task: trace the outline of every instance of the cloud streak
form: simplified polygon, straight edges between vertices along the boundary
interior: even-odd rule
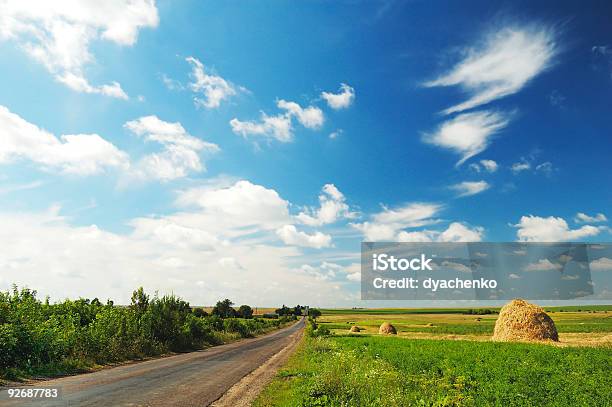
[[[439,87],[458,86],[469,96],[467,100],[444,110],[444,115],[468,110],[518,92],[531,80],[551,66],[558,49],[555,31],[549,27],[534,25],[528,26],[510,26],[489,34],[481,44],[469,47],[464,50],[465,57],[454,66],[450,71],[431,81],[423,84],[428,87]]]

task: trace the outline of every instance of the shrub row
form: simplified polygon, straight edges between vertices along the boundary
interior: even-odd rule
[[[217,315],[201,316],[192,310],[189,303],[174,295],[149,298],[142,289],[135,291],[130,306],[116,306],[109,300],[105,305],[96,299],[67,300],[54,304],[38,299],[34,290],[13,288],[12,292],[0,292],[0,377],[9,378],[39,374],[58,374],[82,370],[97,364],[103,364],[158,355],[169,352],[179,352],[195,350],[220,343],[227,339],[257,335],[287,322],[287,317],[275,320],[230,318],[223,319]]]

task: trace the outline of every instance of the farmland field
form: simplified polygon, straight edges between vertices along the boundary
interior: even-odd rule
[[[323,337],[305,337],[301,347],[257,400],[256,406],[475,406],[612,406],[612,306],[595,306],[578,308],[548,309],[560,332],[560,343],[556,345],[529,343],[501,343],[489,341],[498,314],[466,315],[466,310],[447,310],[443,313],[425,313],[409,310],[324,310],[317,323],[330,329],[331,335]],[[383,321],[390,321],[398,330],[398,336],[381,336],[376,332]],[[364,329],[359,334],[347,334],[352,324]]]

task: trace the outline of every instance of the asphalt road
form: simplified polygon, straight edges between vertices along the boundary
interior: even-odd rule
[[[188,353],[106,369],[91,373],[34,383],[23,388],[59,388],[59,397],[55,399],[7,399],[7,389],[0,391],[0,406],[80,406],[157,406],[172,407],[207,406],[220,397],[232,386],[294,340],[291,335],[305,326],[303,320],[291,326],[260,337],[242,340],[234,343],[214,347],[201,351]]]

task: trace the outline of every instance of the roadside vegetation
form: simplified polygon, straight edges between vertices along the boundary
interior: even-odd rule
[[[135,290],[129,306],[119,306],[108,300],[104,305],[97,299],[82,299],[52,303],[38,298],[35,290],[14,288],[9,292],[0,292],[0,379],[14,380],[34,376],[51,376],[85,371],[100,365],[161,355],[166,353],[191,351],[241,338],[258,335],[277,328],[296,319],[294,314],[287,314],[274,319],[254,318],[252,308],[246,304],[234,309],[230,299],[219,301],[210,314],[199,308],[192,308],[189,303],[174,295],[161,296],[148,296],[142,288]]]

